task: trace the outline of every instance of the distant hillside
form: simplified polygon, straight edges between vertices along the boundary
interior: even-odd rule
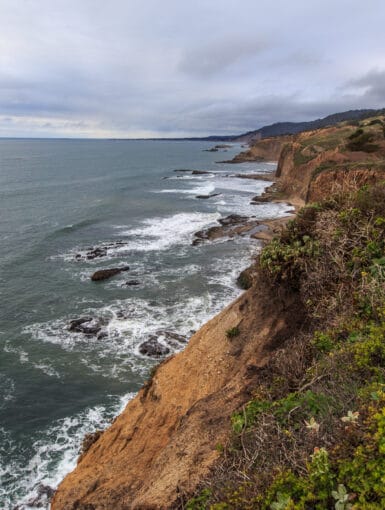
[[[333,114],[323,118],[312,121],[304,122],[280,122],[254,130],[232,138],[232,141],[249,143],[253,141],[268,137],[299,133],[305,131],[323,128],[328,126],[332,126],[342,121],[359,120],[369,117],[385,113],[385,109],[378,110],[370,109],[360,109],[358,110],[352,110]]]

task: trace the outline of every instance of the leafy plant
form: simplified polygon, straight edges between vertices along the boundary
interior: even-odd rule
[[[235,337],[239,336],[240,332],[240,330],[238,326],[234,326],[236,327],[229,328],[226,332],[226,335],[228,339],[231,339]]]

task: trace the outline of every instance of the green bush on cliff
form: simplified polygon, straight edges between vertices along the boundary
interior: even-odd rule
[[[206,497],[203,508],[214,510],[252,509],[299,510],[336,508],[340,510],[357,509],[379,510],[385,507],[385,184],[378,184],[355,193],[331,197],[328,201],[303,209],[282,234],[263,250],[260,257],[260,265],[266,276],[277,289],[283,285],[294,290],[307,312],[306,328],[270,354],[269,362],[260,372],[251,400],[231,417],[233,439],[221,456],[221,466],[209,481],[210,493],[200,493]]]
[[[351,135],[349,137],[349,141],[346,146],[351,151],[362,151],[370,153],[378,151],[379,147],[377,144],[373,144],[374,138],[373,133],[368,132],[364,132],[364,130],[360,128]]]

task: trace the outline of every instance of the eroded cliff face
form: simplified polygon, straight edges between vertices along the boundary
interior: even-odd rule
[[[314,177],[309,186],[307,198],[309,202],[315,202],[320,201],[326,197],[338,193],[349,191],[353,191],[358,189],[365,185],[371,185],[385,177],[384,170],[378,169],[374,169],[368,166],[367,168],[354,169],[348,168],[328,169]]]
[[[320,200],[336,192],[357,189],[365,184],[371,184],[384,175],[385,163],[385,143],[382,132],[374,131],[376,138],[376,149],[370,151],[349,149],[350,138],[355,131],[355,127],[342,125],[304,133],[294,136],[292,143],[286,143],[283,147],[278,162],[276,176],[279,180],[279,187],[284,196],[290,200],[299,198],[305,202]]]
[[[267,138],[254,142],[247,151],[242,152],[233,158],[232,162],[235,163],[254,161],[277,161],[280,155],[283,146],[292,141],[293,137],[292,135]]]
[[[166,360],[160,365],[152,379],[127,406],[125,410],[79,460],[77,468],[65,478],[59,487],[52,502],[52,510],[174,509],[197,485],[208,472],[218,456],[216,445],[225,444],[230,433],[230,415],[250,398],[250,388],[255,387],[259,369],[269,360],[269,352],[286,339],[302,322],[302,308],[295,294],[283,291],[277,296],[275,289],[269,288],[257,277],[254,286],[196,333],[184,351]],[[239,327],[239,335],[231,339],[227,339],[226,330]]]

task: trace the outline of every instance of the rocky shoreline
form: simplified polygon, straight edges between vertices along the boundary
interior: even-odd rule
[[[192,246],[198,246],[204,243],[235,239],[235,237],[248,237],[265,242],[269,240],[280,231],[287,221],[294,215],[289,210],[284,217],[260,221],[254,216],[247,216],[236,214],[231,214],[218,219],[218,225],[198,231],[193,234]],[[141,355],[155,359],[164,358],[170,354],[175,349],[179,350],[188,342],[188,337],[184,336],[177,332],[162,330],[148,336],[139,346],[138,351]],[[108,337],[108,330],[109,320],[105,317],[93,317],[85,316],[71,319],[66,329],[72,334],[80,334],[94,341],[100,341]],[[119,240],[112,243],[87,248],[83,254],[77,252],[74,257],[76,261],[85,260],[101,260],[107,257],[110,249],[125,247],[125,241]],[[90,277],[93,282],[99,283],[130,270],[129,266],[114,267],[96,270]],[[278,198],[279,192],[278,186],[274,183],[260,195],[253,197],[251,201],[252,204],[283,201]],[[223,176],[254,180],[261,180],[270,182],[275,179],[275,172],[265,174],[256,173],[244,174],[239,173]],[[249,268],[241,272],[237,279],[238,286],[243,289],[248,288],[248,281],[250,281],[250,272]],[[194,175],[203,175],[211,173],[203,170],[193,170],[181,169],[176,172],[188,172]],[[131,287],[140,286],[140,280],[133,279],[125,281],[124,286]],[[219,195],[214,193],[206,196],[198,196],[195,198],[209,198]],[[124,312],[121,312],[122,319],[126,318]]]
[[[116,508],[144,508],[140,499],[136,502],[124,502],[112,487],[120,483],[124,486],[137,483],[143,476],[144,464],[157,466],[153,456],[158,457],[175,429],[179,429],[179,421],[193,404],[210,393],[223,387],[232,370],[232,364],[238,356],[237,339],[230,348],[226,344],[226,330],[242,321],[239,302],[245,301],[242,297],[234,302],[197,332],[191,330],[190,335],[180,335],[178,331],[158,330],[147,337],[138,347],[138,352],[143,356],[163,360],[144,387],[121,415],[116,418],[112,427],[90,439],[82,450],[77,469],[65,478],[52,500],[52,510],[70,508],[87,509],[88,501],[97,508],[101,508],[93,498],[94,489],[89,492],[88,484],[81,475],[77,479],[77,470],[82,469],[88,480],[95,479],[95,483],[104,487],[100,495],[104,501]],[[246,236],[263,242],[271,238],[294,214],[289,210],[286,216],[271,220],[258,220],[255,216],[232,214],[220,218],[217,225],[195,232],[192,241],[193,247],[208,242],[222,241]],[[72,320],[68,326],[70,333],[85,335],[96,341],[104,338],[108,329],[108,320],[96,317],[80,317]],[[75,254],[75,260],[102,260],[114,246],[108,244],[90,248],[84,253]],[[250,203],[282,202],[277,186],[274,184],[264,191],[263,195],[254,197]],[[250,288],[256,277],[253,266],[242,271],[236,280],[241,290]],[[114,470],[118,476],[116,481],[101,473],[110,462],[105,459],[100,463],[100,455],[107,455],[106,447],[117,460]],[[275,175],[253,173],[245,174],[235,173],[221,176],[254,180],[275,181]],[[93,276],[100,274],[99,281],[116,275],[130,268],[117,267],[96,271]],[[122,456],[120,452],[124,452],[124,458],[137,458],[138,466],[130,468],[130,475],[120,463]],[[151,440],[144,431],[143,426],[148,430],[157,431],[157,438],[150,450],[145,446]],[[204,170],[177,169],[176,173],[190,173],[194,175],[202,175],[214,173]],[[120,431],[115,442],[116,447],[110,444],[110,433],[118,426]],[[190,471],[190,454],[183,453],[186,457],[186,468]],[[199,381],[199,388],[190,388],[191,376],[196,381],[193,386]],[[139,440],[135,433],[136,427],[143,431],[143,437]],[[186,478],[185,467],[176,477]],[[213,457],[211,452],[207,458],[209,466],[213,462]],[[208,371],[206,375],[202,373],[202,360]],[[166,496],[175,482],[173,480],[168,490],[162,490]],[[182,460],[182,452],[178,447],[175,452]],[[181,353],[169,356],[173,351],[183,349]],[[164,426],[166,421],[171,427],[168,433]],[[217,430],[218,438],[222,437],[224,430]],[[154,502],[147,508],[158,508],[158,504]],[[171,368],[176,364],[182,363],[181,368]],[[124,245],[124,241],[116,241],[119,247]],[[217,375],[213,386],[213,369]],[[208,199],[216,194],[198,197]],[[127,438],[121,443],[121,433]],[[158,477],[155,472],[151,476],[154,480]],[[136,280],[125,284],[138,284]],[[212,341],[218,344],[213,350]],[[175,464],[171,458],[166,463]],[[163,482],[159,479],[153,487]],[[163,503],[159,508],[169,508]],[[83,494],[83,487],[89,495]],[[127,420],[127,411],[131,416]],[[76,495],[71,487],[76,488]],[[130,426],[135,422],[135,428]],[[142,501],[147,501],[146,495]],[[122,475],[124,480],[119,481]]]

